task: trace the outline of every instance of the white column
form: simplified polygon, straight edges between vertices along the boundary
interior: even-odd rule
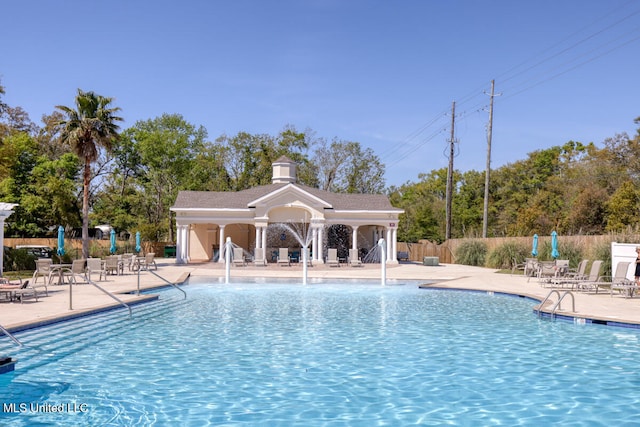
[[[392,262],[397,263],[397,228],[393,228],[392,231],[392,259],[391,257]]]
[[[318,229],[318,258],[317,256],[318,263],[324,263],[323,257],[324,251],[324,228],[322,227]]]
[[[183,264],[187,262],[186,251],[186,230],[187,226],[183,225],[178,225],[177,228],[176,254],[176,263]]]
[[[182,261],[182,248],[183,246],[181,240],[181,227],[183,226],[176,224],[176,263],[181,265]]]
[[[185,261],[188,263],[190,260],[190,234],[191,224],[189,224],[184,226],[184,232],[185,238],[184,236],[185,243],[185,247],[184,251],[185,255]]]
[[[392,258],[392,241],[391,243],[392,235],[392,231],[389,227],[386,230],[386,237],[385,237],[387,248],[387,262],[390,262]]]
[[[266,260],[267,258],[267,230],[268,226],[263,226],[262,229],[262,245],[263,253],[265,257]]]
[[[225,261],[225,256],[224,252],[225,244],[225,233],[224,231],[225,225],[219,225],[220,232],[219,233],[219,258],[218,262],[220,263],[224,263]]]
[[[358,247],[357,246],[357,236],[358,226],[352,226],[352,249],[355,249],[357,252]]]
[[[0,276],[4,275],[3,274],[3,267],[4,267],[3,263],[4,253],[4,231],[5,221],[3,216],[1,219],[0,217]]]
[[[318,260],[318,230],[315,226],[314,228],[312,228],[312,257],[312,261],[317,262]]]
[[[188,230],[188,226],[184,225],[182,225],[180,231],[182,244],[181,253],[182,262],[185,263],[187,262],[187,242]]]
[[[261,248],[262,246],[262,227],[256,226],[255,229],[255,249]]]

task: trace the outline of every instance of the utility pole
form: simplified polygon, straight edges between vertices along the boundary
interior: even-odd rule
[[[445,240],[451,239],[452,207],[453,181],[453,164],[454,152],[455,134],[454,130],[455,122],[455,100],[452,104],[451,123],[450,149],[446,191],[446,223]]]
[[[486,169],[484,198],[483,221],[483,230],[482,237],[487,238],[488,220],[488,213],[489,191],[490,178],[491,156],[492,131],[493,111],[494,87],[495,80],[491,80],[490,106],[489,111],[489,121],[487,129],[487,141],[488,145],[487,150]]]

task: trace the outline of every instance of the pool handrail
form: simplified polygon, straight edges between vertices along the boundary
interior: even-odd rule
[[[19,346],[22,347],[23,345],[17,338],[1,325],[0,326],[0,331],[4,333],[7,336],[15,343]]]
[[[548,294],[544,300],[539,304],[538,309],[538,317],[541,317],[542,309],[544,305],[550,298],[552,294],[556,294],[558,296],[558,300],[552,308],[550,312],[551,318],[555,317],[556,310],[560,308],[562,300],[568,295],[571,296],[572,302],[572,311],[575,312],[575,298],[572,292],[567,290],[561,295],[559,290],[553,289]]]
[[[109,296],[128,309],[129,313],[129,317],[132,318],[132,310],[130,306],[117,297],[112,293],[98,285],[98,284],[91,280],[85,275],[81,275],[77,273],[72,273],[73,280],[69,282],[70,294],[70,309],[72,309],[72,283],[75,282],[75,275],[79,275],[90,284]]]
[[[154,275],[169,285],[172,286],[184,294],[184,299],[188,298],[187,297],[187,293],[176,284],[172,282],[169,281],[155,272],[150,270],[151,269],[146,269],[144,270]],[[139,268],[137,272],[138,276],[137,287],[137,295],[141,294],[140,293],[140,272],[144,269],[140,268]]]

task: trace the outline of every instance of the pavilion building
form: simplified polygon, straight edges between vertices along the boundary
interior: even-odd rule
[[[341,259],[345,261],[350,249],[356,248],[363,257],[375,247],[381,238],[385,238],[386,250],[386,263],[397,263],[397,239],[398,219],[403,210],[393,207],[385,194],[350,194],[334,193],[296,183],[296,163],[283,155],[272,164],[273,170],[272,184],[235,192],[180,191],[172,210],[175,214],[177,229],[176,263],[182,263],[212,261],[225,262],[219,248],[224,248],[227,237],[237,246],[242,247],[247,255],[255,253],[255,248],[261,248],[268,262],[275,262],[279,248],[288,248],[292,258],[299,257],[303,246],[308,246],[312,263],[323,264],[329,248],[336,248]]]

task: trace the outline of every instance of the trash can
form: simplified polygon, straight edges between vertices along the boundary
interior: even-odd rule
[[[435,257],[425,256],[423,259],[423,265],[426,266],[438,266],[439,264],[439,257]]]
[[[176,245],[166,245],[164,248],[164,257],[167,258],[175,258],[176,256]]]

